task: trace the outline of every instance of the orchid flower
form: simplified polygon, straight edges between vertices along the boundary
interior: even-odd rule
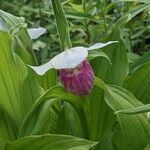
[[[31,28],[27,30],[29,35],[31,39],[37,39],[38,38],[46,32],[46,29],[42,27],[37,27],[39,28]]]
[[[27,31],[31,39],[37,39],[38,38],[46,32],[46,29],[42,27],[37,27],[39,28],[31,28],[27,29]],[[0,20],[0,30],[7,30],[6,25],[6,24],[1,18]]]
[[[49,70],[54,68],[55,69],[59,70],[60,74],[60,79],[65,89],[72,93],[76,95],[81,95],[79,96],[87,95],[91,90],[94,84],[94,73],[91,66],[90,65],[86,59],[88,55],[88,51],[105,47],[106,46],[113,43],[115,43],[118,41],[110,41],[106,43],[97,43],[87,48],[88,47],[74,47],[66,50],[57,55],[48,62],[40,66],[29,66],[39,75],[43,75]]]

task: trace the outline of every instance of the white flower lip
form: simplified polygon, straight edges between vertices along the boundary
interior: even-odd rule
[[[85,49],[87,48],[81,47],[75,47],[64,51],[61,53],[57,55],[48,62],[40,66],[36,67],[34,66],[30,66],[37,74],[41,75],[45,74],[48,70],[53,68],[56,69],[69,69],[74,68],[78,65],[85,59],[87,58],[88,54],[87,50]]]
[[[29,64],[29,67],[31,67],[36,73],[40,75],[44,75],[47,71],[53,68],[58,70],[61,69],[70,69],[74,68],[78,65],[84,60],[87,58],[88,54],[88,50],[92,50],[101,48],[113,43],[115,43],[118,41],[110,41],[106,43],[97,43],[93,45],[88,48],[82,47],[75,47],[68,49],[57,55],[48,62],[40,66],[31,66]]]
[[[37,39],[38,38],[46,32],[46,29],[41,27],[37,27],[39,28],[32,28],[27,30],[29,35],[31,39]]]

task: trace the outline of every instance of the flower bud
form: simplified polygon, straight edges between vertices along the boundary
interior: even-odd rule
[[[61,69],[60,72],[60,79],[66,90],[67,90],[75,95],[83,96],[88,94],[91,90],[93,88],[94,82],[94,73],[92,68],[89,63],[85,60],[79,64],[76,68],[70,69]]]

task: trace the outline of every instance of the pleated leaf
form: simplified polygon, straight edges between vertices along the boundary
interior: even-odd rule
[[[135,71],[130,75],[127,78],[124,83],[124,87],[130,91],[142,102],[147,104],[150,103],[150,96],[149,98],[150,90],[150,62],[149,64],[145,64],[144,66],[139,69]]]
[[[139,150],[144,149],[149,142],[150,136],[150,125],[148,119],[147,119],[145,114],[131,115],[121,114],[117,114],[117,122],[114,129],[113,136],[114,149],[129,150],[134,150],[132,149]],[[136,107],[144,105],[139,101],[128,91],[120,87],[111,86],[107,86],[108,90],[108,91],[105,96],[105,99],[108,105],[115,111],[122,109],[129,109]]]
[[[5,110],[8,117],[13,119],[16,126],[16,128],[18,128],[21,124],[24,117],[29,110],[30,109],[37,98],[41,94],[41,90],[38,85],[34,78],[33,79],[31,75],[28,75],[28,72],[26,67],[22,60],[15,54],[13,49],[12,48],[12,37],[9,33],[2,31],[0,31],[0,54],[1,52],[0,59],[0,87],[0,103],[2,110]],[[7,131],[2,128],[0,130],[7,132],[12,129],[11,124],[7,124],[8,126]],[[17,129],[14,131],[12,131],[17,133]],[[0,135],[0,136],[4,136],[2,135]]]
[[[25,137],[14,142],[10,143],[6,143],[5,146],[4,150],[36,150],[40,149],[45,150],[51,150],[49,149],[56,150],[88,150],[95,146],[98,143],[94,142],[91,142],[87,140],[78,138],[71,136],[62,135],[58,135],[44,134],[46,135],[38,136],[33,136]]]
[[[150,112],[150,104],[146,104],[148,105],[145,105],[137,107],[131,109],[127,109],[114,112],[117,114],[118,113],[130,114],[134,114],[141,113]]]
[[[19,132],[19,137],[21,137],[34,134],[38,134],[44,123],[47,119],[46,116],[45,118],[47,112],[52,113],[51,111],[54,111],[53,108],[50,112],[49,108],[53,106],[56,102],[63,100],[68,102],[71,104],[78,114],[78,115],[84,119],[84,117],[82,117],[82,111],[80,107],[80,104],[79,97],[77,97],[71,94],[66,92],[61,86],[57,86],[50,89],[39,98],[33,106],[29,112],[24,120]],[[56,117],[58,117],[59,115],[59,108],[57,112],[58,113],[54,112],[53,116],[54,114],[55,118],[51,118],[51,122],[49,122],[49,126],[51,126],[51,128],[49,128],[49,132],[52,133],[55,128],[57,128],[57,121]],[[52,117],[52,114],[51,116]]]
[[[124,79],[127,74],[128,69],[127,56],[126,50],[124,45],[122,41],[119,37],[120,32],[116,30],[117,31],[114,31],[104,39],[107,41],[111,41],[112,39],[120,42],[116,43],[115,43],[105,48],[103,48],[104,53],[109,57],[110,61],[110,63],[108,60],[101,57],[98,57],[91,61],[91,64],[95,74],[95,76],[101,79],[106,83],[112,83],[118,85],[122,85]],[[106,139],[106,134],[111,135],[115,120],[114,114],[113,112],[106,103],[104,99],[104,95],[105,85],[104,83],[100,81],[98,85],[98,83],[95,84],[98,86],[95,86],[89,97],[89,103],[91,115],[90,130],[90,139],[97,140],[103,140],[103,145],[105,142],[105,146],[106,150],[112,147],[107,144],[106,143],[111,143],[110,141],[111,139],[108,135]],[[100,149],[101,145],[101,141],[98,148],[96,149]]]
[[[136,61],[135,62],[131,67],[131,71],[133,72],[134,71],[140,67],[148,63],[150,63],[150,52],[145,53],[143,56],[142,56]]]

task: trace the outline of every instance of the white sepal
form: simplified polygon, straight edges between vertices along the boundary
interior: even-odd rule
[[[97,43],[93,45],[88,48],[85,49],[89,50],[92,50],[102,48],[113,43],[117,43],[119,41],[110,41],[106,43]]]
[[[110,41],[106,43],[97,43],[88,48],[82,47],[76,47],[68,49],[57,55],[48,62],[43,65],[39,66],[30,66],[37,74],[41,75],[45,74],[48,70],[53,68],[58,70],[61,69],[70,69],[74,68],[79,65],[82,61],[86,59],[88,55],[88,50],[91,50],[101,48],[106,46],[107,45],[118,42],[116,41]]]
[[[43,75],[49,70],[53,68],[52,64],[51,63],[51,59],[50,61],[40,66],[35,66],[27,65],[34,70],[38,75]]]
[[[78,65],[85,59],[87,58],[88,54],[87,50],[85,49],[87,48],[81,47],[75,47],[64,51],[56,56],[52,59],[51,58],[51,62],[54,68],[57,69],[69,69],[74,68]]]
[[[29,35],[31,39],[37,39],[38,38],[46,32],[46,29],[41,27],[37,27],[39,28],[32,28],[27,30]]]
[[[0,30],[4,30],[5,28],[5,24],[0,18]]]
[[[29,66],[38,74],[41,75],[45,74],[48,70],[53,68],[56,69],[69,69],[74,68],[78,65],[84,60],[86,59],[88,55],[88,50],[87,52],[86,48],[82,47],[75,47],[64,51],[61,53],[57,55],[48,62],[45,64],[37,67],[33,66]]]

